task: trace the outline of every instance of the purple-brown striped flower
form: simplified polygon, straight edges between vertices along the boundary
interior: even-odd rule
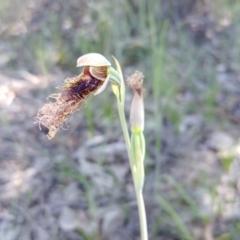
[[[82,73],[78,76],[71,78],[66,79],[63,84],[58,88],[62,91],[59,93],[53,94],[48,97],[51,98],[55,101],[50,101],[44,105],[39,111],[35,119],[39,124],[40,127],[42,125],[48,128],[47,138],[52,139],[60,128],[67,128],[67,120],[68,116],[75,112],[86,100],[91,94],[98,94],[104,90],[106,86],[109,79],[109,69],[111,64],[105,57],[100,54],[96,53],[90,53],[85,55],[84,55],[77,60],[77,67],[83,67]]]

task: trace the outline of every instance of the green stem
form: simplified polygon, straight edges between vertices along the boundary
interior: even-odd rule
[[[118,108],[121,125],[125,141],[127,149],[128,155],[130,162],[131,169],[134,185],[135,190],[137,199],[138,209],[140,222],[141,236],[141,240],[146,240],[148,239],[147,224],[146,217],[145,206],[142,193],[142,189],[140,190],[137,189],[137,184],[134,179],[134,175],[133,168],[134,163],[133,154],[131,148],[131,144],[127,127],[125,115],[124,110],[124,104],[118,100]]]
[[[131,149],[131,144],[128,130],[125,116],[124,109],[124,103],[118,100],[118,109],[120,121],[124,137],[127,150],[129,161],[130,159],[130,164],[132,173],[133,175],[133,157]]]
[[[127,149],[128,157],[130,161],[130,165],[133,179],[135,191],[136,193],[138,208],[139,217],[141,233],[141,240],[147,240],[148,238],[147,228],[147,224],[145,208],[142,192],[142,188],[141,190],[137,190],[137,188],[136,184],[134,180],[134,175],[133,169],[134,165],[133,152],[132,154],[131,144],[128,131],[125,115],[124,110],[124,104],[118,100],[118,108],[119,116],[122,128],[123,134],[125,141]]]
[[[134,184],[136,195],[138,207],[139,216],[140,222],[141,236],[141,240],[148,240],[147,224],[146,217],[145,207],[142,193],[142,189],[138,189],[137,184],[137,183],[134,179],[134,164],[135,166],[133,150],[131,148],[131,144],[127,125],[126,120],[124,109],[125,91],[125,87],[123,78],[122,73],[120,67],[119,68],[119,73],[121,80],[121,85],[120,90],[121,94],[121,99],[117,98],[119,116],[123,133],[127,150],[128,156],[130,162],[130,166]]]
[[[148,238],[147,226],[146,215],[144,201],[142,193],[142,190],[138,191],[136,191],[136,194],[138,206],[139,216],[140,222],[141,236],[141,240],[147,240]]]

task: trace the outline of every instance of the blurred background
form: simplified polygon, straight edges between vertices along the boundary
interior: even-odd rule
[[[115,98],[109,85],[102,94],[90,98],[83,108],[70,118],[69,130],[61,130],[50,142],[33,119],[49,94],[57,92],[56,88],[67,77],[78,75],[82,69],[75,68],[77,57],[90,52],[100,52],[113,63],[111,55],[117,56],[126,78],[136,70],[142,71],[145,76],[144,87],[145,108],[146,114],[145,132],[147,147],[146,166],[146,181],[144,191],[150,240],[240,240],[240,133],[240,0],[105,0],[54,0],[9,0],[0,2],[0,193],[0,240],[139,240],[139,223],[134,191],[125,147],[120,126]],[[132,94],[131,90],[127,88],[126,113],[128,118]]]

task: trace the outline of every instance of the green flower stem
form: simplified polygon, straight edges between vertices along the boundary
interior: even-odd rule
[[[144,136],[142,131],[138,132],[134,132],[132,128],[131,143],[131,150],[133,154],[134,158],[134,174],[133,172],[134,183],[137,200],[139,212],[140,225],[141,231],[141,239],[147,240],[148,238],[147,226],[145,209],[143,197],[142,192],[144,181],[144,165],[145,147],[145,143]]]
[[[121,125],[125,141],[127,149],[128,155],[130,162],[131,169],[136,195],[138,207],[139,216],[140,222],[141,236],[141,240],[148,240],[147,224],[146,219],[146,215],[144,202],[142,193],[142,189],[138,189],[139,181],[136,181],[136,176],[133,168],[134,168],[135,159],[133,159],[133,155],[131,147],[131,144],[127,127],[125,115],[124,110],[124,104],[118,100],[118,108]]]
[[[144,139],[143,135],[140,135],[140,145],[144,145],[143,151],[141,155],[141,159],[137,159],[133,149],[132,148],[125,116],[124,108],[125,92],[125,86],[122,74],[121,68],[117,60],[114,58],[115,61],[117,66],[118,78],[120,78],[121,85],[119,90],[116,86],[117,85],[112,84],[113,91],[116,95],[118,108],[119,116],[124,137],[126,146],[132,174],[137,201],[140,222],[141,236],[141,240],[148,240],[147,224],[146,217],[145,207],[142,192],[142,183],[140,188],[139,182],[143,181],[144,177],[143,173],[143,179],[139,179],[139,171],[144,173],[144,166],[143,160],[145,153],[145,146]],[[112,75],[114,74],[115,75],[111,69]]]
[[[137,192],[136,190],[136,195],[138,206],[139,216],[140,222],[141,236],[141,240],[146,240],[148,239],[147,224],[146,217],[145,206],[143,197],[142,192],[142,190],[138,190]]]
[[[125,116],[124,107],[124,103],[119,100],[118,101],[118,109],[120,121],[124,137],[127,150],[129,161],[130,159],[130,165],[132,173],[133,175],[133,155],[131,149],[131,144],[128,130]]]

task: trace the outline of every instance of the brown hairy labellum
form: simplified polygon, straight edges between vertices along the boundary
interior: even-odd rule
[[[39,124],[40,127],[42,125],[49,129],[47,136],[50,139],[52,139],[60,128],[67,128],[67,120],[68,116],[74,113],[85,101],[90,95],[90,94],[94,93],[103,85],[104,81],[96,78],[92,76],[89,70],[89,67],[85,67],[83,73],[76,77],[66,79],[63,85],[58,88],[63,92],[59,93],[48,96],[55,101],[46,103],[39,111],[35,119]]]

